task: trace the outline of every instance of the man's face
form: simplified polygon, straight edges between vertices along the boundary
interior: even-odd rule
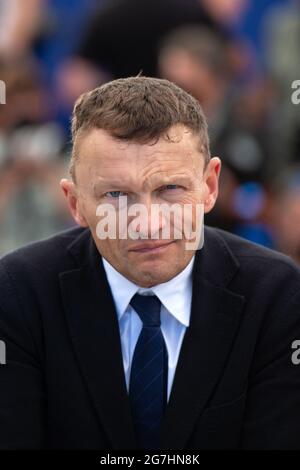
[[[187,249],[185,233],[180,239],[175,229],[179,223],[172,215],[168,221],[161,215],[156,221],[151,217],[153,205],[165,204],[170,205],[176,204],[182,208],[187,205],[192,208],[192,226],[196,228],[196,213],[199,209],[199,205],[203,204],[205,213],[212,209],[217,196],[220,162],[219,158],[212,158],[204,172],[204,157],[199,150],[199,137],[194,136],[186,127],[179,125],[168,130],[169,140],[164,135],[155,143],[143,144],[135,142],[126,142],[115,139],[104,130],[94,129],[81,136],[78,146],[79,160],[76,164],[76,184],[64,179],[61,184],[66,195],[74,218],[80,225],[89,227],[99,252],[116,270],[135,283],[144,287],[150,287],[170,280],[185,268],[196,251]],[[98,236],[97,227],[101,218],[97,214],[98,205],[110,204],[115,213],[118,228],[125,195],[127,199],[127,211],[134,204],[142,204],[145,210],[143,223],[137,226],[137,239],[128,238],[120,238],[117,230],[117,237],[102,239]],[[170,223],[170,235],[167,239],[162,236],[165,223]],[[149,243],[161,246],[150,250]],[[129,216],[125,221],[128,226],[133,217]]]

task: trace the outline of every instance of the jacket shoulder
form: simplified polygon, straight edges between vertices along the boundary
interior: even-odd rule
[[[31,270],[44,271],[62,270],[64,267],[68,268],[69,258],[67,255],[67,249],[69,245],[88,230],[81,227],[72,227],[72,228],[65,230],[45,239],[30,243],[7,254],[0,259],[0,276],[3,269],[14,272]]]
[[[294,280],[300,289],[300,268],[291,257],[282,253],[258,244],[218,228],[206,227],[206,234],[208,239],[213,239],[218,240],[218,243],[223,245],[224,249],[229,251],[240,267],[242,272],[249,274],[250,277],[258,275],[265,278],[274,279],[282,277],[286,278],[288,276]]]

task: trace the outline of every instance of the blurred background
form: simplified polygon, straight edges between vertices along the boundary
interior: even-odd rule
[[[111,79],[139,74],[162,77],[174,81],[198,99],[208,119],[212,154],[220,157],[223,162],[218,203],[212,214],[207,215],[205,223],[225,229],[265,246],[284,252],[300,263],[300,103],[300,93],[292,87],[298,79],[300,88],[300,0],[0,0],[0,78],[6,85],[6,104],[0,104],[0,256],[28,242],[43,238],[73,225],[59,187],[59,178],[66,176],[70,150],[70,115],[73,104],[78,95]],[[292,100],[293,93],[299,100]]]

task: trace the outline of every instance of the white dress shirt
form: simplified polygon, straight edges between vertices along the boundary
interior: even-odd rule
[[[190,319],[192,292],[192,271],[195,255],[186,267],[186,268],[168,282],[162,283],[150,288],[142,288],[125,277],[116,270],[107,260],[102,257],[104,267],[114,300],[119,323],[124,370],[127,389],[129,392],[129,384],[131,365],[135,347],[143,325],[141,320],[133,308],[129,303],[134,295],[138,293],[142,295],[151,295],[155,294],[160,300],[162,304],[161,311],[161,328],[168,352],[168,378],[167,399],[169,400],[171,390],[181,346],[186,329],[189,325]]]

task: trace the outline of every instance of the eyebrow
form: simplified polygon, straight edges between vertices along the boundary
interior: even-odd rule
[[[126,186],[123,182],[117,181],[102,181],[100,182],[96,182],[93,186],[93,193],[97,195],[101,192],[102,193],[109,191],[116,190],[128,191],[130,190],[127,185]]]
[[[159,181],[159,186],[163,186],[169,184],[178,184],[187,185],[191,183],[192,182],[192,178],[190,176],[186,175],[165,175],[167,176],[162,176],[161,179],[157,178]]]
[[[129,191],[133,190],[121,181],[111,180],[109,181],[97,181],[93,186],[93,190],[95,194],[100,191],[111,190],[118,190]],[[167,175],[159,179],[158,187],[170,184],[190,184],[192,181],[191,177],[186,175],[175,175],[167,176]]]

